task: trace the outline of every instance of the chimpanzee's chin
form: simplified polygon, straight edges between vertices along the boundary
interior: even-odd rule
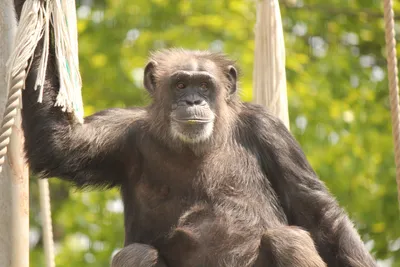
[[[171,124],[171,131],[173,136],[183,142],[188,143],[196,143],[207,140],[211,137],[214,125],[212,120],[206,121],[202,121],[188,120],[189,121],[181,122],[173,121]]]

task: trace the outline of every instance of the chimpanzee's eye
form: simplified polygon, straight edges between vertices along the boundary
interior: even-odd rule
[[[180,89],[184,89],[186,86],[184,83],[180,82],[179,81],[176,85],[176,88]]]
[[[208,90],[208,84],[206,82],[202,82],[204,83],[201,83],[200,87],[202,92],[207,92]]]

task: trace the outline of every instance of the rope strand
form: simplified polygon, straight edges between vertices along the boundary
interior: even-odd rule
[[[22,89],[26,75],[25,67],[29,64],[26,64],[24,68],[13,77],[11,87],[9,92],[3,119],[0,132],[0,172],[2,171],[2,167],[5,161],[5,157],[7,153],[7,148],[10,141],[10,137],[12,133],[12,127],[14,124],[17,113],[19,108]]]
[[[392,133],[394,142],[394,146],[396,169],[396,179],[398,192],[398,196],[399,208],[400,206],[400,125],[399,102],[398,70],[397,63],[396,46],[395,33],[394,18],[393,5],[392,0],[385,0],[384,3],[385,36],[386,43],[387,57],[388,79],[389,83],[390,100],[392,123]]]
[[[45,253],[46,267],[55,267],[55,263],[53,234],[51,214],[50,199],[50,194],[48,180],[42,178],[39,182],[40,202],[41,212],[41,216],[43,231],[43,237],[44,249]]]

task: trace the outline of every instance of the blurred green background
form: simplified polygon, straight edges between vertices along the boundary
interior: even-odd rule
[[[288,90],[291,130],[304,149],[313,167],[354,221],[363,239],[375,257],[380,260],[380,266],[400,266],[400,226],[395,179],[384,44],[384,26],[381,0],[280,0],[286,42]],[[86,116],[107,107],[122,107],[147,104],[149,100],[142,86],[142,73],[149,51],[161,48],[177,46],[194,49],[206,49],[225,52],[238,61],[243,71],[242,86],[242,96],[245,101],[251,101],[254,44],[255,0],[82,0],[77,2],[81,70],[83,79],[83,92]],[[102,192],[79,192],[69,184],[55,179],[50,179],[57,266],[85,266],[108,267],[113,251],[123,245],[123,209],[117,190]],[[37,182],[31,178],[31,266],[44,267]],[[395,1],[395,7],[398,34],[400,34],[400,1]]]

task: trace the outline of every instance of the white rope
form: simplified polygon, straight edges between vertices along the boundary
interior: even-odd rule
[[[257,4],[256,8],[257,12],[257,16],[255,33],[255,52],[254,61],[253,82],[254,102],[266,106],[272,114],[281,119],[289,130],[289,120],[286,83],[285,60],[285,48],[281,17],[278,0],[257,0]]]
[[[7,147],[9,143],[12,129],[17,111],[20,107],[21,89],[24,88],[24,84],[26,76],[26,70],[29,60],[32,56],[39,40],[41,39],[43,24],[43,10],[40,1],[32,1],[27,0],[22,9],[21,16],[15,39],[15,48],[13,51],[7,64],[7,82],[9,90],[8,96],[0,131],[0,173],[2,170],[2,166],[4,162],[7,151]]]
[[[52,19],[56,44],[56,55],[58,62],[59,69],[60,89],[57,97],[56,106],[61,106],[64,111],[73,112],[77,120],[81,122],[83,121],[83,113],[81,91],[81,79],[79,71],[77,34],[76,27],[76,22],[75,1],[66,1],[54,0],[50,2],[50,9],[52,13]]]
[[[21,91],[25,86],[26,70],[29,60],[32,59],[35,49],[39,40],[44,36],[42,59],[41,57],[35,88],[40,90],[38,101],[41,102],[42,100],[49,49],[50,35],[50,22],[52,23],[55,34],[55,46],[57,59],[59,68],[60,90],[55,105],[59,106],[65,111],[72,112],[80,123],[83,121],[83,109],[81,93],[81,81],[79,70],[76,24],[76,13],[70,9],[75,9],[75,1],[64,1],[62,5],[59,0],[46,1],[34,0],[27,0],[22,9],[20,21],[17,31],[15,48],[7,64],[8,71],[7,76],[9,88],[9,95],[4,114],[0,131],[0,172],[1,172],[7,151],[7,147],[10,141],[12,127],[17,110],[20,106]],[[66,21],[75,21],[68,25]]]
[[[392,123],[392,133],[394,141],[395,160],[396,166],[396,177],[398,193],[398,201],[400,206],[400,126],[399,103],[398,69],[397,64],[396,45],[395,34],[393,5],[392,0],[385,0],[384,3],[385,36],[386,43],[387,57],[388,79],[389,83],[390,100]]]
[[[55,267],[54,248],[53,234],[51,214],[50,197],[49,185],[47,179],[40,179],[39,182],[40,201],[41,217],[43,232],[43,239],[46,267]]]

